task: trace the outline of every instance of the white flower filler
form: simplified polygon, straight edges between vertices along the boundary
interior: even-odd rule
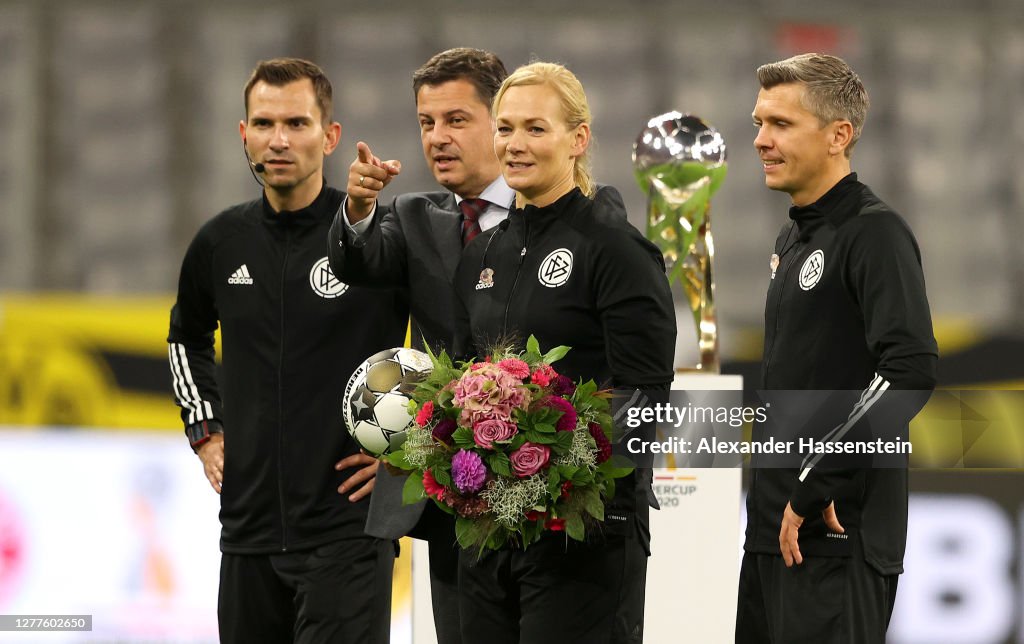
[[[507,527],[514,527],[521,521],[524,514],[542,501],[547,489],[545,478],[536,474],[529,477],[517,480],[501,477],[496,478],[490,481],[482,492],[481,497],[486,500],[490,509],[494,514],[497,522]]]
[[[406,433],[406,440],[402,447],[404,451],[407,462],[414,467],[421,469],[425,468],[427,458],[437,448],[432,438],[432,430],[427,428],[410,428]]]
[[[556,459],[555,464],[573,466],[585,466],[593,470],[597,466],[595,449],[593,441],[588,429],[588,421],[582,418],[572,433],[573,437],[571,448],[567,453]]]

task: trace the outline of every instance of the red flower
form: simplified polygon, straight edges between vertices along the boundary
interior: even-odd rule
[[[554,392],[559,395],[568,397],[573,395],[575,393],[576,387],[572,380],[566,376],[559,374],[552,380],[551,385]]]
[[[427,495],[440,501],[444,501],[446,490],[446,488],[438,483],[429,469],[425,469],[423,473],[423,483],[424,489]]]
[[[426,426],[434,412],[434,401],[427,401],[419,410],[416,417],[416,423],[421,427]]]
[[[570,490],[574,487],[571,481],[564,481],[561,487],[561,493],[560,498],[563,499],[568,498]]]
[[[599,464],[605,462],[610,458],[612,451],[612,446],[603,429],[599,424],[592,422],[588,424],[588,429],[596,444],[598,452],[596,459]]]
[[[526,519],[530,521],[536,521],[541,520],[546,518],[547,516],[546,512],[543,512],[535,510],[530,510],[525,513]]]
[[[549,364],[541,363],[535,370],[531,376],[531,382],[544,387],[548,386],[559,375]]]
[[[552,518],[546,520],[544,526],[547,529],[553,531],[565,531],[565,520],[560,518]]]
[[[570,402],[558,396],[551,396],[545,400],[545,404],[549,407],[563,413],[556,423],[556,431],[571,431],[575,429],[578,418],[576,411]]]
[[[437,442],[449,445],[453,434],[457,428],[457,424],[453,419],[447,418],[443,418],[434,428],[432,432],[433,439]]]

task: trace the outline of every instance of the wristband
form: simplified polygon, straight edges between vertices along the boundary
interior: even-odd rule
[[[187,437],[193,450],[197,450],[201,446],[209,440],[212,434],[222,433],[223,429],[220,423],[216,420],[208,421],[204,420],[186,426],[185,431]]]

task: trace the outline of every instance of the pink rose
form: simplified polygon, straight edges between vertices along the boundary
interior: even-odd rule
[[[550,448],[544,445],[535,444],[530,442],[525,442],[521,447],[510,454],[510,458],[513,471],[518,477],[523,478],[531,476],[538,472],[548,464],[550,456]]]
[[[427,401],[419,410],[416,417],[416,422],[421,428],[427,425],[434,411],[434,401]]]
[[[513,423],[498,419],[488,419],[477,422],[473,425],[473,430],[474,442],[479,446],[486,449],[494,449],[493,443],[510,440],[516,433],[517,429]]]
[[[529,365],[520,359],[512,358],[501,360],[498,364],[499,368],[522,380],[530,376],[530,372]]]

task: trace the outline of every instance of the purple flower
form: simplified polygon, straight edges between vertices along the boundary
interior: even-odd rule
[[[556,429],[559,431],[571,431],[575,429],[578,418],[577,414],[572,404],[568,401],[558,396],[553,396],[548,398],[545,402],[547,406],[555,410],[559,411],[563,414],[556,423]]]
[[[451,473],[456,487],[463,493],[476,493],[482,488],[486,478],[487,471],[480,456],[474,452],[465,450],[460,450],[453,456]]]
[[[576,387],[572,380],[567,376],[559,374],[551,381],[551,386],[554,393],[561,396],[571,396],[575,393]]]

